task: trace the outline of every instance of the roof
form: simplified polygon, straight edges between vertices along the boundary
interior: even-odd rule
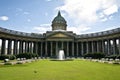
[[[65,19],[62,17],[60,11],[58,11],[58,15],[53,19],[52,23],[66,23]]]

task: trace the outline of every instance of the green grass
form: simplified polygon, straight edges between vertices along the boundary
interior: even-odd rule
[[[0,63],[5,61],[1,60],[0,59]]]
[[[31,63],[22,64],[14,65],[4,65],[6,66],[1,65],[0,68],[0,80],[120,80],[120,65],[106,64],[96,62],[84,61],[80,60],[68,61],[53,61],[45,60],[41,60]]]

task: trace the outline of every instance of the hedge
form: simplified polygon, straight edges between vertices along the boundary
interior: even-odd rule
[[[110,60],[110,58],[115,59],[120,59],[120,55],[108,55],[110,56],[105,56],[105,58],[109,58]]]
[[[22,53],[15,56],[18,58],[24,58],[29,59],[33,58],[38,57],[38,54],[32,53]]]
[[[0,55],[0,60],[2,60],[7,59],[12,60],[16,59],[16,56],[14,55]]]
[[[106,56],[104,54],[99,52],[100,53],[97,52],[95,53],[86,53],[83,57],[85,58],[90,57],[94,59],[98,59],[103,58]]]

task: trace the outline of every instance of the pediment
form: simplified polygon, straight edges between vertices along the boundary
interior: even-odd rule
[[[67,33],[61,32],[55,32],[57,33],[53,33],[45,37],[48,39],[48,38],[51,39],[51,38],[54,39],[52,38],[56,39],[54,38],[59,39],[63,39],[61,38],[66,39],[73,39],[75,37]]]
[[[59,38],[67,38],[71,37],[62,33],[58,33],[53,35],[50,37],[56,38],[54,37]]]

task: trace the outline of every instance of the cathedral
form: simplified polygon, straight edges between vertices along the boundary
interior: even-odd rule
[[[80,57],[87,53],[91,53],[98,52],[104,53],[106,55],[120,54],[120,28],[118,28],[106,31],[94,33],[86,34],[78,34],[74,33],[71,31],[67,31],[67,22],[61,14],[60,11],[59,11],[57,15],[53,20],[51,25],[52,29],[51,31],[47,31],[47,32],[42,34],[30,33],[21,32],[7,29],[0,27],[0,38],[1,42],[0,55],[4,54],[9,55],[7,54],[12,54],[29,53],[37,53],[41,58],[44,57],[48,57],[52,58],[57,56],[59,51],[60,50],[64,50],[65,56],[68,57]],[[6,47],[7,45],[7,49]]]

